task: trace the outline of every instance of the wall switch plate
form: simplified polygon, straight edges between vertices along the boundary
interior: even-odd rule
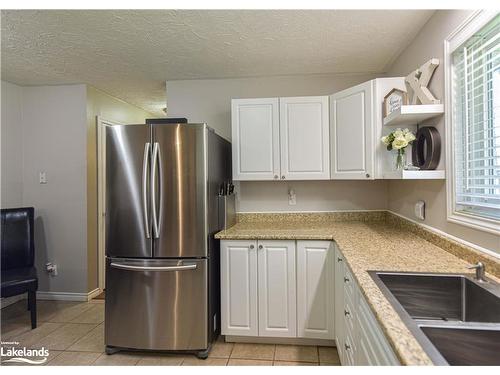
[[[46,172],[40,172],[39,175],[39,183],[42,184],[47,184],[47,179]]]
[[[288,193],[288,197],[289,199],[288,201],[289,205],[296,205],[296,195],[294,189],[290,189]]]
[[[415,215],[418,219],[423,220],[425,220],[425,202],[421,200],[421,201],[416,202],[415,207]]]

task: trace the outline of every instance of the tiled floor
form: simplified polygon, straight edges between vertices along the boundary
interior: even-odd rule
[[[88,303],[45,301],[38,301],[38,328],[32,331],[30,327],[29,314],[26,310],[26,301],[21,301],[1,310],[1,342],[18,341],[21,346],[34,349],[42,347],[48,348],[50,353],[47,365],[101,365],[188,366],[265,365],[269,366],[294,365],[340,365],[336,348],[327,347],[261,344],[241,344],[225,343],[221,337],[214,345],[207,360],[201,360],[192,355],[177,355],[141,352],[122,352],[112,355],[105,355],[104,350],[104,300],[94,300]]]

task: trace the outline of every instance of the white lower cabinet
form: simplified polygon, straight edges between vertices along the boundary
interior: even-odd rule
[[[259,335],[258,318],[257,270],[257,258],[256,241],[222,241],[221,252],[221,319],[222,333],[227,335],[248,336],[255,336]]]
[[[259,241],[257,253],[258,265],[258,295],[259,307],[258,311],[259,331],[259,336],[268,337],[296,337],[296,308],[297,304],[296,295],[296,260],[295,241]]]
[[[400,365],[398,359],[390,346],[368,304],[363,296],[350,271],[342,254],[335,244],[335,270],[336,274],[335,281],[335,336],[340,359],[343,365]]]
[[[333,286],[334,284],[333,249],[331,241],[297,241],[297,314],[298,336],[306,338],[327,339],[334,340],[334,299]]]
[[[259,241],[230,241],[222,240],[221,245],[221,302],[222,334],[232,336],[245,336],[334,339],[333,293],[334,277],[332,241],[283,241],[279,240]]]

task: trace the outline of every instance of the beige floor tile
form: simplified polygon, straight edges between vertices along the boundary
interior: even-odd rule
[[[93,364],[97,359],[100,355],[100,353],[80,352],[64,351],[54,358],[54,359],[47,363],[47,366],[84,366]]]
[[[226,366],[228,361],[228,359],[222,358],[214,358],[200,359],[194,356],[188,356],[190,357],[186,357],[182,364],[182,366]]]
[[[318,355],[318,351],[316,346],[310,346],[288,345],[276,345],[276,353],[274,359],[280,361],[310,362],[319,362]]]
[[[34,344],[37,347],[45,347],[49,349],[64,350],[76,342],[98,325],[92,324],[84,324],[68,323],[55,330],[45,337],[40,340]]]
[[[104,304],[89,304],[90,308],[86,310],[71,321],[73,323],[92,323],[99,324],[104,322]]]
[[[229,359],[228,364],[228,366],[271,366],[273,365],[273,361],[262,360],[244,359]]]
[[[267,360],[273,360],[275,351],[275,345],[267,344],[255,344],[239,343],[235,343],[231,355],[231,359],[244,359]]]
[[[302,362],[284,361],[274,361],[273,365],[276,366],[317,366],[318,364],[314,362]]]
[[[319,353],[319,360],[321,363],[340,364],[340,361],[337,350],[335,347],[318,347]]]
[[[56,301],[55,301],[39,300],[37,302],[37,319],[42,322],[49,321],[55,316],[65,310],[75,306],[81,304],[81,302]]]
[[[83,303],[79,303],[75,305],[64,306],[62,309],[57,310],[55,314],[48,319],[48,321],[53,322],[59,322],[66,323],[70,322],[80,315],[86,311],[91,309],[94,306],[84,302]]]
[[[1,309],[1,317],[2,323],[7,320],[17,318],[21,316],[28,315],[29,317],[29,313],[27,309],[27,301],[28,300],[24,299]]]
[[[182,355],[158,354],[148,355],[143,357],[137,362],[136,366],[179,366],[182,364],[186,357]]]
[[[104,324],[102,323],[93,329],[84,336],[77,341],[66,350],[74,351],[82,351],[103,353],[105,349],[104,340]]]
[[[234,345],[233,343],[225,343],[227,342],[217,340],[213,345],[209,354],[210,359],[211,358],[229,358],[233,349]]]
[[[34,347],[36,343],[63,326],[63,323],[51,323],[45,322],[38,325],[36,329],[30,330],[19,336],[15,338],[15,341],[19,342],[19,345],[29,348]]]
[[[110,355],[104,354],[106,353],[101,354],[99,358],[92,365],[101,366],[133,366],[137,364],[142,357],[136,353],[121,352],[114,354]]]
[[[341,366],[341,363],[334,363],[320,362],[320,366]]]

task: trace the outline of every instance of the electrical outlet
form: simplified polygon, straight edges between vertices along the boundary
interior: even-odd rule
[[[47,184],[47,179],[46,172],[43,171],[39,173],[39,183],[42,184]]]
[[[295,189],[290,189],[288,193],[288,201],[289,205],[296,205],[296,194],[294,190]]]
[[[423,220],[425,220],[425,202],[421,200],[421,201],[416,202],[415,207],[415,215],[418,219]]]
[[[57,265],[49,262],[50,263],[46,263],[46,270],[49,274],[53,276],[57,276],[58,272],[57,267]]]

